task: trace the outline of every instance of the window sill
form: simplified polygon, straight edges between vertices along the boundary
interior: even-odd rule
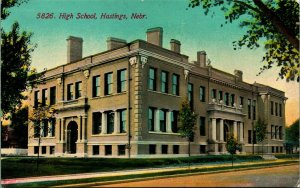
[[[122,95],[128,93],[125,91],[123,92],[110,94],[108,95],[98,96],[90,98],[92,100],[105,98],[115,96]]]
[[[178,97],[178,98],[182,96],[178,95],[174,95],[169,93],[165,93],[157,91],[149,90],[148,88],[148,92],[153,92],[154,93],[161,94],[169,96]]]
[[[180,135],[180,133],[166,132],[160,132],[152,131],[148,131],[149,134],[156,134],[169,135],[177,135],[175,136]]]
[[[116,136],[124,136],[128,134],[126,133],[113,133],[111,134],[94,134],[90,136],[95,137],[101,137]]]

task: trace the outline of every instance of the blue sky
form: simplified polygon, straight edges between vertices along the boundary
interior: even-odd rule
[[[173,38],[181,41],[181,49],[182,53],[188,55],[190,61],[196,60],[196,52],[202,50],[206,51],[211,62],[212,66],[230,73],[235,69],[243,70],[244,74],[244,80],[250,83],[257,82],[263,83],[284,91],[289,99],[286,104],[287,116],[287,125],[293,122],[299,115],[299,85],[295,83],[287,83],[281,80],[276,81],[278,69],[274,69],[267,71],[262,75],[257,77],[256,75],[262,65],[260,61],[264,53],[263,49],[250,50],[246,48],[239,50],[233,51],[232,42],[239,39],[244,32],[236,23],[220,26],[225,23],[223,13],[216,9],[214,17],[210,15],[205,16],[201,8],[188,9],[188,0],[29,0],[29,2],[20,6],[11,9],[11,14],[6,20],[1,23],[5,29],[9,29],[11,25],[14,21],[18,21],[22,30],[30,31],[34,33],[32,41],[38,45],[32,56],[32,65],[39,70],[47,69],[66,63],[66,39],[69,35],[82,37],[84,41],[83,46],[83,57],[106,50],[106,37],[115,37],[124,39],[128,42],[138,39],[146,39],[146,29],[153,27],[163,27],[164,33],[163,46],[169,49],[169,41]],[[127,14],[128,20],[105,20],[101,19],[93,20],[76,20],[75,18],[77,13],[96,13],[98,17],[102,13],[108,13]],[[37,13],[54,13],[55,19],[36,19]],[[71,20],[58,19],[60,13],[73,13],[75,19]],[[132,13],[141,13],[146,15],[146,19],[136,20],[129,19]]]

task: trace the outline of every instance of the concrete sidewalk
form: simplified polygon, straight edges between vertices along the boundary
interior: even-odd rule
[[[168,172],[180,170],[199,169],[207,169],[217,167],[226,167],[231,166],[231,162],[228,162],[224,163],[216,163],[191,165],[190,167],[186,165],[184,166],[172,166],[168,167],[150,168],[127,170],[118,171],[104,172],[87,173],[73,174],[61,175],[47,176],[31,177],[21,178],[5,179],[1,180],[1,185],[3,185],[25,183],[41,182],[50,181],[70,180],[81,179],[93,178],[110,177],[127,175],[142,174],[148,174],[153,173]],[[297,160],[287,160],[279,159],[281,160],[271,161],[266,161],[248,162],[234,163],[234,166],[241,166],[250,165],[263,164],[274,163],[274,162],[279,164],[286,161],[299,161]]]

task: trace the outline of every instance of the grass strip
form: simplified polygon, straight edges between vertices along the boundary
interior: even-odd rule
[[[237,165],[232,167],[230,166],[209,167],[209,168],[205,167],[190,169],[177,170],[164,172],[141,174],[126,175],[106,177],[92,178],[81,179],[69,180],[54,181],[40,182],[31,183],[15,184],[7,185],[3,186],[8,188],[15,187],[39,187],[60,186],[64,185],[72,187],[82,187],[81,183],[91,183],[84,186],[100,185],[112,183],[111,181],[137,181],[145,179],[151,179],[157,177],[161,178],[173,176],[184,175],[189,175],[201,173],[210,173],[208,172],[214,173],[227,171],[231,171],[247,169],[251,169],[263,167],[269,167],[283,165],[295,164],[300,161],[284,161],[282,162],[276,162],[262,163],[247,165]]]

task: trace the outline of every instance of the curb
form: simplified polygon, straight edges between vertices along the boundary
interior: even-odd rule
[[[100,182],[85,183],[71,184],[62,185],[54,186],[52,187],[76,187],[97,186],[122,183],[134,182],[150,180],[158,179],[162,179],[174,177],[181,177],[194,175],[207,174],[211,174],[229,172],[242,171],[259,169],[266,168],[270,168],[282,166],[288,166],[293,165],[297,163],[299,163],[299,161],[294,161],[288,164],[275,164],[271,166],[259,166],[249,167],[234,169],[214,170],[206,172],[193,172],[180,174],[168,175],[164,175],[148,177],[144,177],[119,180],[106,181]]]

